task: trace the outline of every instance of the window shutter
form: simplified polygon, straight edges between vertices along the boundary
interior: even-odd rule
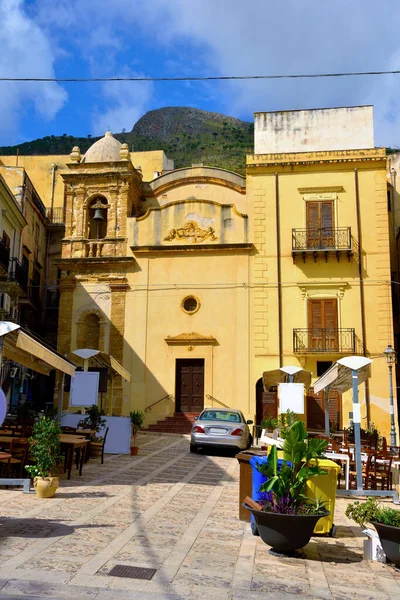
[[[320,228],[319,206],[320,202],[306,202],[307,210],[307,229],[316,229]]]
[[[322,320],[323,317],[322,312],[322,300],[309,300],[309,308],[308,312],[309,314],[309,318],[308,329],[320,329],[323,327]]]
[[[337,302],[336,298],[331,300],[326,300],[322,301],[323,303],[323,328],[328,329],[337,329]]]
[[[320,227],[326,229],[332,230],[334,225],[333,218],[333,201],[327,202],[321,202],[320,205],[321,212],[320,213],[320,223],[321,223]]]

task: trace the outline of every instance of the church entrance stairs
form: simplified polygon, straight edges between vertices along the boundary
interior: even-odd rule
[[[151,432],[172,433],[189,434],[191,431],[195,417],[200,415],[197,413],[184,413],[178,412],[173,415],[161,421],[159,421],[155,424],[149,425],[145,431]]]

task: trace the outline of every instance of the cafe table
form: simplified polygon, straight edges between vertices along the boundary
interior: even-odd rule
[[[60,438],[61,449],[66,450],[67,454],[66,469],[68,472],[68,479],[70,479],[75,451],[78,450],[79,452],[77,459],[77,469],[79,465],[79,475],[82,476],[82,471],[84,459],[86,454],[87,446],[89,443],[89,439],[78,435],[65,434],[61,433]]]

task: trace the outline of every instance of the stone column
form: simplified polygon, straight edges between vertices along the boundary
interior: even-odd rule
[[[130,288],[126,281],[120,281],[110,284],[111,296],[111,312],[109,340],[109,354],[115,358],[121,365],[123,364],[124,346],[125,307],[126,290]],[[112,414],[120,415],[123,401],[123,383],[121,377],[114,377],[111,402],[112,410]]]
[[[73,313],[73,298],[76,285],[76,280],[73,278],[66,278],[61,280],[59,285],[60,297],[59,307],[58,330],[58,350],[61,354],[65,354],[71,352],[72,321]]]

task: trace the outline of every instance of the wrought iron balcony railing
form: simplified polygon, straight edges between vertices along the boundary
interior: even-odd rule
[[[10,267],[8,273],[8,280],[17,282],[23,291],[27,294],[28,286],[28,272],[23,266],[15,257],[10,260]]]
[[[306,328],[302,329],[293,329],[293,345],[294,353],[329,353],[352,354],[357,353],[355,329],[351,328],[340,329],[326,328],[309,329]]]
[[[62,207],[54,207],[52,208],[46,208],[46,215],[47,221],[49,224],[56,225],[64,225],[65,223],[65,215],[64,208]]]
[[[292,229],[292,252],[339,251],[344,251],[351,252],[352,248],[351,227],[341,227],[339,228],[318,228],[296,229]]]
[[[0,239],[0,264],[6,272],[8,272],[9,260],[10,255],[10,251],[2,239]]]

